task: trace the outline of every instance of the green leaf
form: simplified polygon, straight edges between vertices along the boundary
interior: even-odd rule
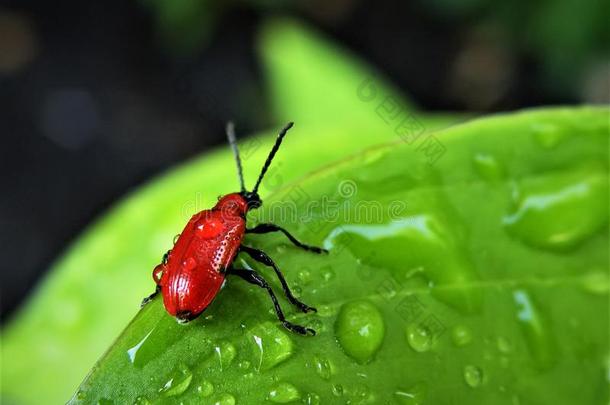
[[[94,363],[136,313],[141,299],[153,291],[151,272],[193,212],[212,206],[219,195],[235,191],[238,187],[234,161],[227,147],[184,165],[135,192],[89,228],[70,248],[65,256],[52,266],[46,279],[33,297],[2,333],[2,361],[6,366],[2,374],[2,396],[24,404],[39,404],[41,396],[56,404],[70,396]],[[261,187],[263,197],[327,162],[352,154],[360,148],[380,141],[398,139],[391,131],[371,137],[364,133],[334,130],[330,139],[327,132],[307,133],[297,123],[285,141]],[[240,144],[247,184],[253,185],[276,134],[247,138]],[[55,376],[61,368],[63,377],[59,380]],[[36,390],[26,389],[35,382]],[[71,367],[63,367],[68,360]],[[318,148],[323,142],[326,148]]]
[[[446,153],[431,165],[431,150],[397,141],[370,149],[282,187],[270,195],[254,219],[280,222],[306,242],[326,245],[331,254],[319,256],[293,248],[282,236],[248,236],[246,243],[266,250],[284,271],[291,286],[304,302],[318,307],[318,314],[297,314],[285,299],[281,301],[291,320],[317,329],[317,337],[299,337],[279,327],[266,292],[233,277],[201,318],[182,326],[166,314],[158,298],[142,309],[92,371],[72,401],[76,403],[261,403],[265,401],[316,403],[513,403],[600,404],[608,402],[608,211],[608,178],[608,109],[581,108],[532,111],[479,120],[447,130],[430,141],[441,141]],[[237,264],[257,269],[281,292],[272,271],[239,257]],[[575,217],[582,225],[574,232]]]
[[[208,207],[216,201],[216,196],[235,190],[234,163],[228,149],[224,148],[177,169],[135,192],[89,228],[49,270],[49,275],[32,298],[2,332],[2,358],[6,366],[2,376],[2,397],[24,404],[39,404],[41,396],[51,403],[60,402],[72,394],[75,387],[136,312],[141,298],[151,292],[151,271],[192,212]],[[376,109],[391,94],[396,101],[402,99],[396,92],[390,91],[380,82],[373,83],[377,91],[375,99],[364,102],[358,99],[356,91],[362,74],[372,71],[351,58],[345,58],[327,67],[328,85],[336,80],[350,93],[337,102],[359,105],[355,111],[368,111],[370,120],[352,121],[349,115],[338,116],[332,122],[318,121],[297,121],[262,185],[263,197],[308,172],[374,144],[428,134],[434,129],[456,121],[454,117],[435,117],[409,116],[409,110],[395,110],[400,114],[387,123]],[[312,58],[333,46],[297,23],[284,21],[272,26],[293,32],[294,48],[287,41],[276,47],[271,40],[262,42],[263,61],[275,84],[287,78],[313,89],[317,84],[315,77],[304,78],[299,65],[291,67],[275,65],[284,57],[292,58],[290,51],[299,53],[305,42]],[[272,142],[273,134],[246,139],[240,144],[248,184],[252,184]],[[301,89],[284,88],[283,97],[298,99]],[[289,119],[296,119],[300,110],[296,107],[282,111]],[[351,82],[342,81],[343,71],[354,70]],[[58,380],[55,375],[61,368],[63,377]],[[303,110],[315,107],[315,103],[308,103]],[[357,68],[346,67],[351,63],[358,64]],[[310,110],[316,116],[320,111]],[[36,390],[28,389],[34,383]],[[63,367],[69,361],[71,367]]]

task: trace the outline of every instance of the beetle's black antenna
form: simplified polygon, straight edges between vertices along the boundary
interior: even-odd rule
[[[233,122],[229,121],[226,126],[226,131],[228,140],[232,149],[235,159],[237,167],[238,176],[241,188],[242,193],[246,191],[245,185],[244,183],[242,166],[238,148],[236,140],[235,131]]]
[[[264,164],[261,172],[253,189],[252,193],[256,194],[259,186],[274,157],[276,153],[279,148],[282,141],[288,130],[293,126],[294,122],[289,122],[279,133],[275,143]]]

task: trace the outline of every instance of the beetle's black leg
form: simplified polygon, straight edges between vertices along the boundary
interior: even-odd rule
[[[293,332],[303,335],[314,335],[317,333],[312,329],[294,324],[286,320],[285,316],[273,291],[264,278],[256,272],[252,270],[230,268],[227,273],[230,274],[236,275],[250,283],[266,289],[272,301],[278,318],[284,327]]]
[[[157,285],[156,290],[151,294],[147,297],[143,299],[141,303],[141,307],[143,307],[147,304],[158,295],[161,290],[161,286]]]
[[[303,303],[294,297],[288,286],[288,285],[283,275],[277,266],[267,254],[260,250],[241,245],[239,250],[246,253],[250,256],[255,260],[265,265],[273,268],[276,274],[282,285],[284,292],[286,296],[289,301],[303,312],[318,312],[315,308],[309,306]]]
[[[261,234],[273,232],[281,232],[296,246],[305,250],[320,254],[321,253],[328,253],[327,250],[319,247],[307,245],[300,242],[285,229],[277,225],[270,223],[262,223],[250,229],[246,229],[246,233]]]
[[[163,255],[162,260],[162,264],[166,265],[168,263],[170,252],[171,254],[171,250],[169,250]]]

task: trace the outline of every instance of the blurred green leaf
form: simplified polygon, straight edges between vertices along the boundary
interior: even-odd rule
[[[263,60],[274,116],[282,120],[301,122],[313,129],[320,126],[350,128],[373,131],[384,130],[394,130],[402,120],[412,117],[429,130],[446,127],[450,123],[456,122],[456,117],[430,116],[417,112],[414,104],[392,86],[382,73],[373,69],[348,51],[332,43],[314,29],[291,19],[277,19],[268,21],[260,35],[259,48]]]
[[[211,0],[141,0],[142,4],[150,10],[154,17],[158,36],[162,45],[168,52],[178,55],[192,55],[202,50],[207,44],[212,31],[215,27],[218,16],[223,10],[222,4]]]
[[[232,277],[204,315],[188,325],[178,325],[164,310],[158,298],[140,312],[89,375],[74,398],[74,403],[175,403],[260,403],[264,402],[345,403],[492,403],[602,404],[608,402],[608,190],[608,109],[581,108],[532,111],[478,120],[445,131],[415,146],[398,141],[369,149],[283,187],[269,196],[255,220],[278,220],[277,204],[293,200],[300,218],[280,221],[305,241],[324,245],[331,250],[329,256],[317,256],[294,248],[280,236],[249,236],[246,243],[262,247],[275,259],[302,300],[318,307],[318,314],[297,314],[284,299],[282,303],[292,320],[318,329],[317,337],[297,337],[278,326],[266,293]],[[431,150],[421,146],[433,141],[445,148],[445,153],[431,165]],[[239,264],[257,268],[280,291],[272,272],[240,257]],[[193,172],[183,181],[193,181]]]
[[[263,26],[258,42],[274,117],[284,121],[295,121],[308,133],[326,132],[331,133],[352,134],[353,138],[362,138],[363,133],[372,139],[370,144],[382,141],[379,135],[391,133],[404,139],[426,132],[430,133],[467,119],[467,117],[453,114],[428,114],[419,111],[409,99],[398,91],[381,73],[372,68],[345,49],[338,46],[307,25],[289,18],[269,19]],[[311,142],[314,148],[320,149],[316,142]]]

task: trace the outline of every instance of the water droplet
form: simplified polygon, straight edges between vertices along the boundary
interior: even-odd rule
[[[317,311],[318,316],[325,317],[329,317],[333,315],[335,313],[334,312],[331,306],[327,305],[320,305],[317,307],[318,313]]]
[[[381,345],[385,332],[385,325],[381,314],[377,308],[369,301],[355,301],[344,304],[341,308],[335,324],[335,332],[338,340],[345,353],[357,361],[362,364],[370,361]]]
[[[197,394],[203,397],[207,397],[211,395],[214,391],[214,387],[212,383],[206,380],[203,380],[200,385],[196,387]]]
[[[316,372],[321,378],[325,380],[329,380],[333,373],[333,367],[331,362],[327,359],[319,356],[315,356],[313,364]]]
[[[186,272],[190,272],[191,271],[197,267],[197,262],[194,257],[189,257],[185,259],[184,259],[181,264],[182,270]]]
[[[270,390],[268,394],[267,399],[275,403],[289,403],[297,400],[301,398],[300,394],[297,388],[293,385],[289,383],[283,382],[276,385]]]
[[[219,395],[216,399],[214,403],[214,405],[235,405],[236,401],[234,396],[230,394],[226,393],[224,393]]]
[[[86,397],[86,392],[82,390],[78,390],[77,394],[76,395],[76,399],[79,400],[84,400]]]
[[[608,221],[608,178],[603,168],[598,165],[591,165],[586,168],[576,169],[559,174],[555,174],[525,181],[513,192],[512,210],[503,220],[508,233],[530,246],[558,251],[562,251],[574,247],[600,230]]]
[[[358,384],[353,390],[353,396],[357,399],[357,403],[370,403],[371,395],[369,388],[366,385],[362,384]]]
[[[249,331],[250,339],[253,344],[253,350],[258,359],[256,366],[257,371],[270,369],[291,357],[294,351],[294,343],[288,335],[276,325],[268,322],[258,325]]]
[[[221,342],[220,344],[215,346],[214,349],[217,358],[220,366],[220,371],[225,370],[231,364],[234,359],[236,355],[236,350],[234,345],[229,342]]]
[[[515,290],[513,295],[517,311],[516,315],[530,353],[536,367],[540,369],[549,369],[555,362],[555,346],[554,335],[550,323],[532,299],[529,293],[524,290]]]
[[[399,403],[403,405],[422,405],[428,395],[428,385],[423,381],[415,384],[406,390],[399,390],[394,393],[394,396]]]
[[[165,396],[175,396],[183,393],[189,386],[191,382],[192,378],[192,373],[186,365],[182,364],[173,370],[165,384],[159,390],[160,393]]]
[[[104,398],[102,398],[98,400],[97,405],[114,405],[114,402],[111,400]]]
[[[333,396],[334,395],[338,397],[342,396],[344,392],[343,386],[339,384],[333,384],[332,389]]]
[[[302,269],[297,273],[297,277],[300,283],[304,285],[308,285],[311,281],[311,273],[310,271],[306,269]]]
[[[483,374],[482,370],[478,367],[470,365],[465,366],[463,371],[464,379],[467,385],[473,388],[480,386],[483,380]]]
[[[567,133],[564,127],[549,123],[536,123],[532,125],[532,130],[535,138],[538,144],[544,148],[547,149],[553,148],[559,144],[567,135]]]
[[[322,274],[322,277],[324,282],[328,282],[335,278],[335,272],[332,268],[328,267],[326,268],[325,268]]]
[[[305,405],[318,405],[321,403],[319,395],[318,395],[315,393],[308,393],[304,399],[303,401]]]
[[[292,294],[293,292],[294,297],[299,298],[300,298],[302,293],[302,289],[299,285],[295,284],[293,284],[291,288]]]
[[[146,397],[138,396],[135,400],[133,404],[134,405],[150,405],[151,403]]]
[[[452,328],[451,334],[454,345],[460,347],[468,345],[472,340],[472,334],[470,330],[471,329],[464,325],[457,325]]]
[[[317,319],[313,319],[307,323],[306,326],[314,330],[319,334],[325,331],[326,329],[325,325],[324,324],[321,320]]]
[[[433,342],[433,335],[428,328],[427,328],[422,324],[410,324],[407,328],[406,333],[408,342],[411,348],[417,352],[425,352],[431,349]]]
[[[458,238],[455,234],[463,225],[449,221],[448,217],[433,216],[427,213],[398,219],[387,224],[377,225],[343,225],[334,229],[326,239],[325,246],[342,245],[355,257],[359,258],[364,267],[375,268],[375,273],[359,275],[369,280],[381,274],[380,269],[385,269],[394,274],[402,274],[405,269],[422,268],[428,281],[433,282],[432,294],[440,300],[465,313],[474,313],[480,310],[482,299],[482,289],[467,287],[476,284],[480,278],[461,243],[462,238]],[[462,288],[454,288],[458,284]],[[404,249],[407,245],[411,249]]]
[[[491,182],[500,180],[504,178],[504,169],[496,159],[494,156],[487,154],[481,153],[474,155],[473,162],[475,169],[480,177],[486,180]]]
[[[584,290],[590,293],[600,295],[604,294],[608,294],[610,287],[610,279],[607,271],[605,272],[600,269],[595,269],[590,272],[584,275],[581,281],[581,285]]]
[[[504,337],[500,336],[497,339],[497,346],[498,350],[502,353],[509,353],[512,351],[512,347],[511,343]]]
[[[245,371],[250,369],[251,365],[250,361],[246,360],[245,360],[238,362],[238,368]]]

